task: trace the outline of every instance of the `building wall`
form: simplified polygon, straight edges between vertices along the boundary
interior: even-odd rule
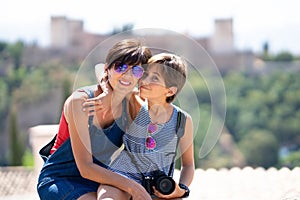
[[[71,46],[80,44],[80,38],[83,32],[83,21],[79,20],[71,20],[67,18],[64,16],[53,16],[55,17],[51,17],[51,45],[52,47],[61,48],[65,48]]]
[[[60,17],[51,17],[51,46],[54,47],[58,48],[67,47],[69,43],[68,38],[69,38],[68,33],[68,28],[67,21],[66,17],[62,16]]]
[[[254,59],[254,54],[250,52],[237,51],[235,48],[233,26],[233,21],[232,17],[227,19],[216,19],[214,22],[214,33],[210,36],[203,38],[192,38],[202,46],[212,58],[219,69],[224,72],[230,70],[251,70]],[[83,22],[79,20],[71,20],[64,17],[51,17],[51,23],[52,47],[57,48],[63,48],[68,51],[71,55],[83,58],[90,53],[91,50],[106,39],[112,35],[94,34],[83,31]],[[147,43],[165,49],[182,52],[183,51],[189,55],[195,61],[197,66],[204,66],[208,64],[205,61],[205,55],[196,55],[197,52],[193,52],[191,47],[183,41],[177,39],[171,40],[175,37],[171,35],[158,35],[154,34],[153,36],[147,36]]]
[[[219,53],[229,53],[234,51],[234,43],[233,24],[233,19],[231,18],[227,19],[219,19],[215,20],[215,29],[213,34],[211,38],[210,39],[210,48],[212,52]]]

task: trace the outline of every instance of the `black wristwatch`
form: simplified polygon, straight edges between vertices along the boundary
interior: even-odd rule
[[[179,185],[179,187],[185,190],[185,194],[184,192],[183,196],[181,196],[181,198],[185,198],[189,196],[190,192],[189,188],[187,188],[189,187],[182,183],[177,184]]]

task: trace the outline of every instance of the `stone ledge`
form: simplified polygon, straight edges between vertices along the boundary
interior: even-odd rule
[[[196,169],[194,179],[190,187],[191,191],[190,200],[254,200],[300,200],[300,166],[293,169],[283,168],[278,170],[274,168],[267,169],[259,168],[246,167],[244,168],[218,169],[220,170],[212,169]],[[33,170],[21,167],[0,167],[0,199],[5,200],[15,199],[30,200],[39,200],[36,190],[37,177]],[[174,178],[177,182],[179,178],[179,171],[175,170]]]
[[[190,199],[213,200],[296,200],[300,200],[300,168],[298,167],[291,170],[287,168],[278,169],[274,168],[265,169],[260,167],[256,168],[249,167],[241,168],[235,167],[230,169],[223,168],[218,170],[212,168],[204,170],[205,169],[197,169],[192,183],[190,187],[191,191]],[[19,167],[17,170],[12,168],[8,169],[0,168],[0,199],[11,199],[15,197],[20,197],[24,200],[27,198],[31,200],[39,198],[35,190],[37,177],[43,162],[38,154],[38,150],[43,146],[49,142],[58,130],[58,124],[52,125],[41,125],[33,127],[29,129],[30,139],[32,146],[36,165],[34,170],[28,174],[28,170],[24,173],[28,175],[21,175]],[[25,183],[31,187],[27,187],[28,192],[24,190],[18,190],[23,187],[15,185],[20,182]],[[177,169],[174,174],[174,179],[179,181],[179,172]],[[4,188],[8,188],[10,192],[4,191]]]

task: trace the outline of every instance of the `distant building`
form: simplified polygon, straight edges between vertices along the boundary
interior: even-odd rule
[[[213,59],[215,63],[219,68],[221,72],[225,72],[229,70],[235,70],[240,69],[245,70],[251,70],[254,60],[254,54],[250,51],[245,52],[236,50],[234,42],[233,20],[231,17],[226,19],[215,19],[214,31],[211,37],[194,38],[209,54]],[[51,48],[60,49],[67,49],[70,55],[82,57],[86,56],[89,52],[92,49],[101,42],[111,36],[111,35],[92,34],[85,31],[83,21],[70,19],[64,16],[53,16],[51,19]],[[170,42],[170,38],[175,38],[170,35],[154,35],[146,39],[166,49],[174,49],[174,42],[176,39]],[[185,48],[185,51],[199,60],[199,62],[203,61],[204,55],[192,55],[195,53],[184,44],[180,44],[181,48]],[[200,66],[207,63],[195,63]]]
[[[231,53],[235,51],[234,43],[233,24],[233,19],[231,18],[227,19],[216,19],[215,21],[214,32],[211,38],[210,37],[210,42],[209,47],[210,45],[210,50],[215,53]]]
[[[83,21],[79,20],[72,20],[68,19],[64,16],[58,16],[54,17],[51,17],[51,45],[52,47],[61,48],[65,48],[71,46],[76,46],[79,40],[78,40],[82,35],[84,32],[83,25]]]

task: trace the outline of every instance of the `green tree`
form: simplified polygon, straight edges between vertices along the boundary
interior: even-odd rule
[[[262,130],[250,130],[240,142],[239,145],[240,149],[243,153],[245,157],[247,164],[254,167],[261,166],[267,168],[274,166],[278,164],[278,149],[279,149],[277,140],[274,135],[269,132],[270,131]]]
[[[9,100],[10,99],[8,93],[8,87],[6,83],[3,79],[0,79],[0,119],[6,119],[7,113],[8,115]],[[5,124],[5,120],[0,120],[0,128],[2,131]],[[3,132],[0,132],[0,136],[3,135]]]
[[[297,152],[294,152],[290,154],[284,158],[281,159],[281,164],[284,166],[291,167],[289,168],[299,167],[300,165],[300,151],[295,151]]]
[[[6,110],[8,103],[9,99],[8,101],[8,90],[7,85],[4,80],[0,79],[0,100],[1,98],[0,105],[0,113],[4,112]]]
[[[22,165],[22,159],[24,151],[24,147],[22,142],[21,142],[22,140],[19,133],[17,122],[16,112],[14,107],[12,107],[12,109],[10,111],[9,126],[10,150],[10,165],[14,166],[18,166]]]
[[[13,69],[9,70],[8,75],[7,73],[6,81],[9,87],[8,91],[10,92],[9,94],[13,93],[13,91],[21,86],[22,82],[27,74],[26,68],[24,67],[20,67],[17,69]]]
[[[1,54],[6,48],[7,47],[7,43],[5,42],[0,41],[0,56]],[[1,55],[0,57],[1,59]]]
[[[292,54],[290,52],[284,51],[279,53],[274,57],[274,61],[288,61],[288,62],[293,60],[294,59]]]
[[[14,69],[19,70],[17,69],[21,66],[21,62],[24,48],[24,43],[21,41],[19,41],[14,44],[9,45],[8,48],[9,55],[12,57],[14,65]]]
[[[265,60],[269,60],[270,59],[269,56],[269,43],[267,42],[266,41],[263,45],[263,54],[262,58]]]

